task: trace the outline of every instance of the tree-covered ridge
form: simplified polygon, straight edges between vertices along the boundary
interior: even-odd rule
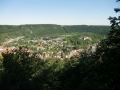
[[[64,26],[67,32],[90,32],[102,35],[107,34],[110,29],[110,27],[108,26],[100,26],[88,25],[90,26],[84,25],[74,25],[72,26]]]
[[[21,25],[17,26],[9,25],[0,25],[0,33],[1,39],[0,37],[0,42],[2,42],[9,38],[14,38],[19,36],[23,36],[31,38],[32,37],[49,36],[47,35],[55,36],[57,34],[63,34],[77,32],[81,33],[82,32],[88,32],[95,33],[100,35],[104,35],[109,32],[110,29],[109,26],[93,26],[81,25],[65,26],[58,25],[52,24],[34,24],[36,25],[32,24],[34,25],[30,24],[32,25]]]

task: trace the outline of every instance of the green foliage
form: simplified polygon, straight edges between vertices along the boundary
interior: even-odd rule
[[[29,84],[32,77],[32,74],[35,73],[34,68],[33,70],[34,65],[33,67],[35,60],[35,58],[33,57],[29,57],[29,52],[28,54],[27,49],[23,48],[18,49],[20,50],[15,50],[11,52],[7,51],[9,52],[5,53],[2,54],[3,58],[3,63],[4,73],[3,71],[1,82],[2,82],[1,86],[2,85],[0,88],[4,90],[11,89],[15,90],[16,89],[19,87],[19,88],[24,89],[25,89],[29,88]]]
[[[9,90],[7,89],[16,90],[40,90],[38,89],[45,90],[53,90],[58,87],[59,87],[58,77],[64,67],[64,61],[57,59],[46,60],[42,60],[36,56],[36,53],[32,53],[34,54],[28,52],[28,48],[26,47],[20,47],[19,49],[15,49],[12,51],[7,51],[6,53],[2,53],[3,58],[1,58],[0,65],[0,85],[1,83],[0,89],[3,90]]]
[[[85,32],[93,32],[97,34],[104,35],[108,33],[110,29],[109,26],[94,26],[90,25],[92,26],[82,25],[74,25],[72,26],[64,26],[65,30],[66,29],[68,33],[73,32],[80,32],[78,33]]]
[[[21,25],[17,26],[7,25],[0,25],[0,33],[1,39],[0,37],[0,42],[2,42],[10,38],[15,38],[19,36],[25,36],[25,38],[33,38],[31,39],[38,37],[48,36],[53,37],[57,37],[59,35],[69,33],[77,32],[81,33],[84,32],[88,32],[95,33],[100,35],[104,35],[109,32],[110,29],[109,26],[97,26],[77,25],[69,26],[65,26],[50,24],[37,24],[39,25],[35,24],[37,25]]]

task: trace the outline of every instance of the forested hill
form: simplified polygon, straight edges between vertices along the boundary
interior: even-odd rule
[[[107,34],[105,33],[109,32],[110,28],[109,26],[94,26],[80,25],[76,25],[68,26],[66,25],[64,26],[52,24],[30,24],[28,25],[18,25],[20,26],[12,25],[0,25],[0,41],[2,41],[7,38],[13,38],[18,36],[35,37],[47,35],[63,34],[67,33],[78,32],[90,32],[100,34]]]
[[[107,34],[109,32],[110,28],[110,26],[97,26],[89,25],[91,26],[83,25],[74,25],[70,26],[64,26],[65,30],[68,32],[90,32],[98,34]]]

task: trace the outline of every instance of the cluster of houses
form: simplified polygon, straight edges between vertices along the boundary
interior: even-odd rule
[[[66,58],[71,58],[71,57],[76,55],[79,56],[81,51],[84,49],[77,49],[79,50],[73,49],[69,49],[74,47],[70,45],[66,45],[67,43],[67,41],[62,40],[65,38],[55,38],[57,39],[43,40],[41,38],[40,43],[41,41],[41,45],[38,45],[37,48],[37,52],[43,52],[41,53],[37,53],[37,55],[36,56],[42,59],[55,58],[61,59],[62,60]],[[66,50],[64,53],[63,48],[67,48],[64,50]],[[68,53],[65,53],[66,52]]]
[[[5,48],[2,46],[0,46],[0,56],[2,56],[2,53],[6,53],[7,51],[11,52],[14,48],[15,50],[15,47],[11,47]]]
[[[57,38],[53,39],[43,40],[42,38],[39,40],[29,40],[26,42],[30,43],[30,42],[34,43],[38,43],[35,45],[36,49],[34,52],[32,49],[28,49],[27,51],[31,52],[29,53],[37,52],[36,55],[36,57],[38,57],[42,59],[57,58],[63,60],[66,58],[68,58],[68,59],[74,56],[80,56],[80,52],[84,50],[82,49],[76,49],[72,47],[74,46],[70,45],[67,45],[67,40],[66,42],[62,36],[61,38]],[[6,52],[7,50],[10,51],[16,48],[13,46],[5,48],[2,46],[0,46],[0,53],[2,52]],[[24,38],[22,37],[16,37],[18,38],[8,40],[4,45],[5,45],[12,42],[17,41],[20,39]],[[96,48],[96,46],[89,45],[89,50],[92,50],[90,51],[95,52]],[[84,40],[86,39],[90,39],[91,41],[91,38],[87,37],[85,37]],[[64,47],[64,51],[63,49]]]
[[[20,36],[22,37],[13,38],[15,39],[10,39],[4,42],[3,41],[3,45],[5,45],[12,42],[17,41],[20,39],[24,38],[24,36]]]
[[[49,51],[40,53],[38,52],[36,53],[36,57],[38,57],[42,59],[46,59],[55,58],[63,60],[66,58],[68,58],[68,59],[72,57],[73,56],[77,56],[75,55],[79,56],[81,51],[83,50],[81,49],[77,49],[79,50],[72,50],[68,53],[66,54],[60,51],[55,54],[53,53],[55,52],[50,51],[52,52]],[[3,51],[4,53],[8,51],[10,52],[15,49],[18,49],[16,47],[12,47],[4,48],[1,46],[0,47],[0,56]],[[25,48],[24,48],[21,50],[25,52],[26,51],[31,53],[32,55],[33,51],[29,49],[26,50]],[[44,49],[42,46],[41,49]]]
[[[56,58],[59,59],[64,60],[65,58],[69,59],[74,56],[80,56],[80,51],[81,53],[82,49],[77,49],[79,50],[72,50],[68,53],[66,54],[60,51],[55,54],[53,53],[55,52],[44,52],[41,54],[42,53],[37,53],[36,56],[42,59]]]

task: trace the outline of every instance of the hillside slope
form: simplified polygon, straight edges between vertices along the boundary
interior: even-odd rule
[[[6,39],[10,38],[14,38],[18,36],[33,37],[40,37],[46,35],[52,35],[54,36],[56,34],[63,34],[67,33],[80,32],[90,32],[103,35],[103,34],[107,34],[105,33],[109,32],[110,28],[109,26],[94,26],[80,25],[64,26],[52,24],[33,24],[29,25],[21,25],[17,26],[13,25],[0,25],[0,42],[4,41]]]

